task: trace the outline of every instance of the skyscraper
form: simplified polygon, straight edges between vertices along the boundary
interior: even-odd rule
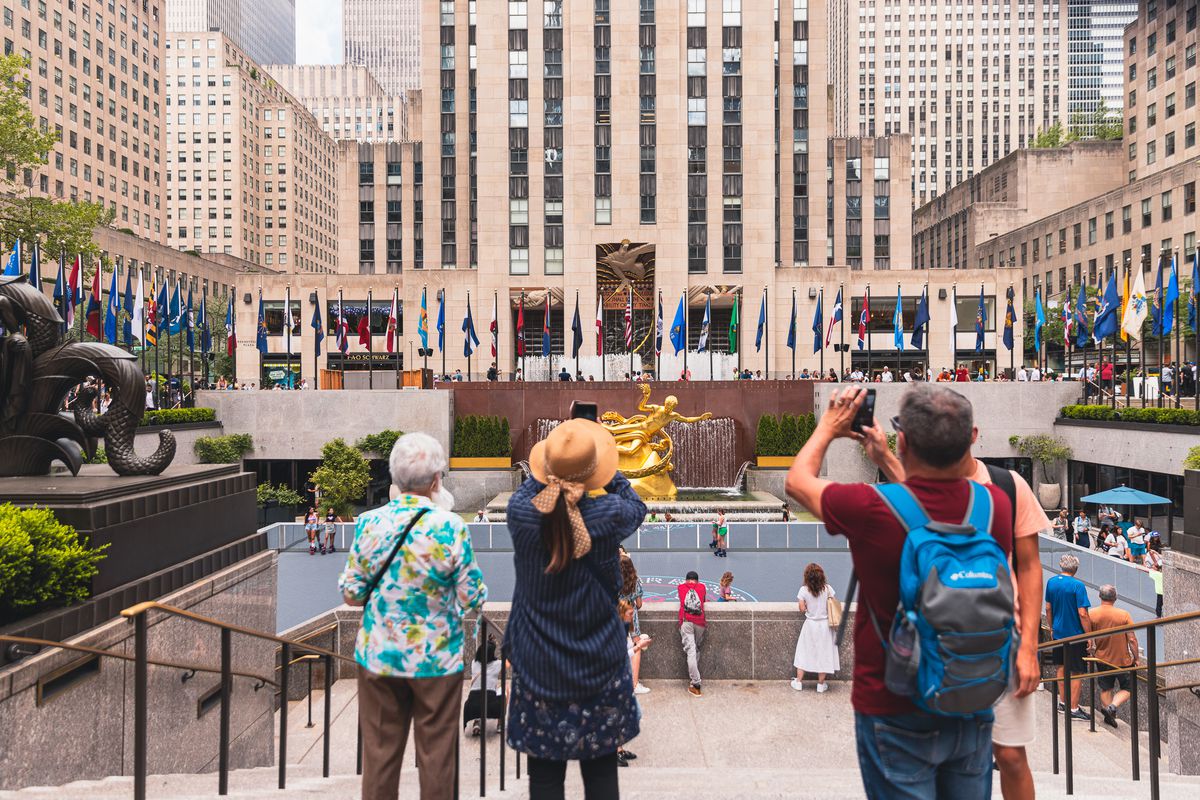
[[[295,64],[295,0],[168,0],[166,7],[167,32],[202,32],[220,30],[248,55],[256,64]]]
[[[1079,132],[1085,136],[1093,134],[1090,116],[1096,112],[1102,102],[1117,119],[1123,106],[1123,29],[1137,17],[1137,3],[1120,0],[1068,0],[1068,115],[1073,125],[1083,127]]]
[[[420,65],[421,35],[420,0],[343,0],[343,31],[345,64],[367,66],[388,95],[397,95],[420,86]],[[442,17],[454,18],[453,3],[442,3],[450,9],[441,11]]]

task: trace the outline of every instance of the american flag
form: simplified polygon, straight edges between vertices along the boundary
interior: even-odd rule
[[[869,291],[864,296],[863,306],[860,312],[858,324],[858,335],[857,346],[860,351],[866,346],[867,326],[870,321],[869,300]]]

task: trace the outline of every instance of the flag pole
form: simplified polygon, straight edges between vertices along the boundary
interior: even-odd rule
[[[469,383],[471,380],[471,361],[473,348],[469,346],[467,348],[467,372],[466,379]],[[467,289],[467,312],[470,313],[470,291]],[[472,325],[468,326],[467,337],[468,343],[473,329],[473,319],[472,321]]]
[[[444,332],[445,326],[444,319],[444,315],[446,300],[446,290],[444,286],[439,292],[439,318],[442,322],[442,329],[439,333],[439,341],[441,353],[442,369],[443,378],[447,376],[446,365],[446,353],[444,345]]]
[[[1083,346],[1079,348],[1082,351],[1084,391],[1085,397],[1089,394],[1088,382],[1088,366],[1087,337],[1085,336],[1083,340]],[[1084,295],[1084,311],[1082,320],[1075,320],[1076,325],[1082,324],[1086,324],[1086,315],[1087,299],[1086,292],[1087,284],[1086,280],[1081,280],[1081,290]],[[1116,377],[1115,366],[1117,339],[1114,337],[1113,346],[1113,354],[1112,358],[1113,368],[1114,396],[1115,394],[1115,383]],[[1101,353],[1098,360],[1102,367],[1103,362],[1103,354]],[[1075,308],[1070,312],[1074,317]],[[1078,334],[1076,340],[1078,342]]]
[[[348,341],[349,331],[343,331],[342,326],[344,319],[344,295],[342,287],[339,285],[338,292],[339,307],[338,320],[338,335],[344,335]],[[345,368],[347,352],[342,352],[339,346],[339,351],[341,356],[340,363],[341,386],[342,390],[346,390],[345,377]],[[347,343],[347,351],[348,351],[348,342]]]
[[[738,325],[735,334],[736,342],[731,342],[730,344],[737,347],[737,365],[738,377],[741,377],[742,367],[741,324],[742,291],[739,289],[734,296],[734,303],[735,309],[738,313]]]
[[[398,292],[398,284],[393,289],[393,305],[396,310],[396,327],[392,333],[392,337],[395,356],[391,362],[395,375],[395,389],[400,390],[402,386],[403,349],[400,340],[400,330],[403,313]],[[390,309],[388,325],[391,325]]]
[[[764,285],[763,292],[764,324],[765,359],[764,380],[770,380],[770,370],[771,366],[770,355],[770,314],[768,306],[769,294],[768,286]]]
[[[369,389],[373,389],[373,336],[371,314],[373,302],[373,289],[369,287],[365,314],[367,333],[367,341]]]
[[[495,346],[496,352],[493,357],[495,361],[497,380],[499,382],[500,323],[500,319],[498,315],[498,290],[493,290],[493,319],[495,320],[496,330],[493,336],[493,341]]]
[[[1182,375],[1181,368],[1182,360],[1181,356],[1179,331],[1180,325],[1178,296],[1179,278],[1178,274],[1179,260],[1179,251],[1177,247],[1172,262],[1172,274],[1176,287],[1176,296],[1172,301],[1172,309],[1175,351],[1174,364],[1174,378],[1172,386],[1174,397],[1174,408],[1180,408],[1181,402]]]
[[[870,327],[869,310],[870,288],[870,284],[867,282],[865,292],[865,302],[868,315],[868,318],[864,332],[865,341],[867,352],[867,364],[866,383],[871,383],[873,378],[872,371],[872,339]]]
[[[195,381],[195,346],[196,332],[194,328],[194,309],[189,308],[186,322],[190,333],[189,358],[189,381],[191,389],[191,403],[194,407],[196,390]],[[189,298],[192,298],[192,289],[189,278]]]
[[[820,375],[819,380],[823,380],[825,376],[824,369],[824,352],[825,348],[823,340],[820,345],[819,365]],[[824,308],[823,298],[824,292],[823,285],[820,289],[818,302],[822,313],[821,324],[820,326],[823,330],[824,326],[823,314]],[[820,338],[820,333],[817,337]]]
[[[518,317],[522,322],[521,330],[517,333],[521,341],[519,360],[523,381],[528,379],[525,371],[525,353],[527,349],[527,344],[524,340],[523,311],[525,294],[523,289],[520,294]]]
[[[1164,338],[1163,325],[1165,321],[1165,287],[1161,287],[1161,280],[1163,269],[1163,253],[1160,251],[1160,262],[1159,267],[1160,285],[1156,287],[1157,300],[1159,305],[1159,322],[1157,335],[1158,365],[1160,373],[1159,378],[1159,387],[1156,399],[1156,407],[1162,408],[1164,404],[1162,373],[1164,361]]]
[[[573,340],[572,339],[573,346],[572,348],[575,352],[574,360],[575,374],[571,377],[577,381],[582,375],[582,371],[580,367],[580,356],[579,351],[575,349]],[[576,311],[578,313],[580,297],[580,293],[578,289],[576,291]],[[566,348],[565,343],[565,332],[564,335],[564,357]],[[564,302],[564,325],[565,323],[565,300]],[[571,332],[574,334],[574,330]],[[657,363],[656,368],[657,371]]]
[[[791,358],[791,380],[796,380],[796,351],[798,344],[798,330],[792,335]],[[793,285],[792,292],[792,308],[793,314],[789,322],[789,333],[796,324],[795,314],[796,312],[796,289]]]
[[[715,373],[714,361],[713,322],[713,317],[711,307],[711,298],[712,294],[710,291],[706,300],[709,311],[709,323],[708,338],[706,342],[706,346],[709,353],[710,367],[710,381],[714,381],[717,379]]]
[[[687,373],[687,359],[689,343],[689,310],[687,299],[687,291],[685,288],[681,293],[681,300],[684,310],[683,320],[684,318],[684,346],[683,351],[684,355],[683,366],[683,378]]]
[[[1127,408],[1131,405],[1133,385],[1132,368],[1132,348],[1128,333],[1125,337],[1126,370],[1125,375],[1125,402]],[[1122,308],[1123,312],[1128,301],[1128,284],[1130,280],[1131,260],[1126,257],[1125,264],[1125,273],[1126,283],[1124,287]],[[1114,368],[1114,395],[1115,393],[1115,366]],[[1122,313],[1122,327],[1124,321]]]
[[[845,374],[845,350],[844,327],[846,314],[844,308],[844,283],[839,283],[839,296],[843,298],[843,306],[839,323],[839,352],[840,356],[839,369],[839,382]]]
[[[957,365],[957,326],[958,322],[957,303],[957,285],[956,282],[952,284],[952,297],[953,311],[952,318],[953,322],[952,326],[951,347],[951,363],[950,367],[952,374],[956,375]]]
[[[161,310],[157,308],[157,288],[152,285],[152,289],[151,293],[154,297],[155,311],[155,330],[156,334],[155,353],[155,359],[153,381],[153,387],[155,398],[155,404],[157,408],[161,408],[161,393],[159,387],[159,373],[160,363],[159,359],[162,339],[162,329],[160,324]],[[82,261],[80,263],[80,281],[82,286],[83,277]],[[82,340],[82,329],[81,331],[81,342]]]
[[[208,357],[212,349],[211,334],[209,340],[209,353],[203,352],[203,338],[202,342],[203,380],[206,388],[210,386]],[[204,313],[205,329],[209,326],[207,307],[207,285],[202,287],[202,308]],[[203,329],[201,333],[202,338],[205,332]],[[193,388],[193,395],[195,390]]]
[[[927,313],[927,319],[924,325],[925,329],[924,344],[925,342],[925,356],[926,360],[922,372],[921,378],[923,381],[931,379],[932,375],[931,360],[931,316],[928,312],[930,303],[929,286],[928,281],[924,285],[924,294]]]
[[[285,327],[286,353],[286,367],[289,389],[294,388],[290,385],[292,377],[291,368],[292,342],[292,329],[290,309],[291,300],[290,297],[290,281],[285,286],[285,303],[283,319]]]
[[[145,297],[142,297],[141,322],[141,329],[140,342],[142,350],[142,359],[141,357],[143,375],[146,373],[147,363],[147,346],[145,333],[146,329],[146,320]],[[141,268],[139,265],[139,285],[141,285]]]
[[[1010,379],[1014,381],[1016,380],[1015,366],[1015,331],[1014,336],[1013,346],[1010,350]],[[1014,284],[1010,283],[1009,290],[1013,295],[1015,301],[1015,289]],[[1015,326],[1017,314],[1014,306],[1013,322],[1014,328]],[[1023,343],[1024,332],[1022,329],[1022,341]]]
[[[897,372],[894,380],[900,381],[903,373],[902,363],[903,351],[903,299],[901,293],[901,285],[899,281],[897,284],[898,294],[898,307],[897,312],[900,318],[901,336],[901,346],[897,348]]]
[[[167,342],[166,365],[167,395],[168,405],[170,402],[170,386],[169,382],[171,378],[172,364],[172,347],[170,327],[172,323],[170,311],[171,295],[168,275],[166,314],[167,319],[166,334]],[[176,275],[176,290],[178,287],[178,275]],[[261,376],[261,363],[260,365],[260,378]]]
[[[633,293],[632,283],[629,289],[629,332],[630,330],[629,347],[630,371],[629,376],[632,381],[634,378],[634,355],[635,347],[634,343],[635,339],[633,332],[634,326]]]
[[[430,349],[425,345],[422,349],[423,367],[423,371],[428,371],[428,361],[430,353]],[[427,306],[427,285],[423,283],[422,290],[422,296],[423,306]],[[424,308],[425,315],[426,337],[425,343],[427,346],[428,334],[428,309]],[[423,386],[423,374],[421,380]],[[420,320],[417,324],[420,325]]]

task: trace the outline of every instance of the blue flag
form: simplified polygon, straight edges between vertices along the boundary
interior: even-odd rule
[[[6,277],[19,277],[21,274],[21,240],[17,239],[7,260],[3,274]]]
[[[923,289],[922,294],[917,306],[914,322],[914,330],[911,339],[911,344],[914,349],[919,350],[924,349],[924,339],[927,327],[930,320],[927,292],[927,287]]]
[[[786,345],[789,349],[795,350],[797,342],[797,311],[795,294],[793,292],[791,313],[787,338]]]
[[[1006,291],[1007,303],[1004,325],[1003,336],[1003,342],[1006,348],[1011,352],[1014,347],[1014,329],[1016,317],[1014,305],[1015,291],[1011,285]]]
[[[167,335],[167,319],[169,299],[168,287],[166,281],[160,286],[156,301],[155,318],[155,334]],[[229,305],[232,314],[233,301]]]
[[[1035,325],[1034,346],[1035,352],[1040,353],[1042,342],[1042,331],[1046,323],[1046,319],[1041,299],[1040,286],[1035,291],[1035,297],[1034,301],[1035,309]]]
[[[64,320],[63,325],[64,333],[67,327],[66,297],[70,291],[66,284],[66,275],[64,257],[60,252],[58,272],[53,295],[55,302],[56,309],[60,312]]]
[[[418,333],[422,343],[422,349],[428,349],[428,315],[426,295],[426,289],[423,288],[422,292],[419,316],[418,325]]]
[[[1164,329],[1165,321],[1164,308],[1163,259],[1160,255],[1153,299],[1151,304],[1152,332],[1154,336],[1161,336],[1165,333]]]
[[[1087,309],[1086,284],[1080,286],[1074,313],[1075,317],[1076,334],[1076,346],[1080,348],[1085,348],[1090,338],[1086,315]]]
[[[40,268],[40,247],[35,239],[31,260],[31,264],[28,281],[31,287],[40,291],[41,287]]]
[[[469,357],[473,354],[474,348],[480,344],[474,328],[469,295],[468,296],[466,314],[462,324],[461,328],[464,333],[464,347],[463,351],[464,357]]]
[[[105,305],[104,326],[104,337],[107,342],[114,345],[117,343],[117,325],[119,313],[119,296],[117,292],[117,284],[116,269],[114,268],[111,276],[108,297]]]
[[[211,350],[212,345],[211,336],[211,332],[208,321],[207,306],[207,295],[202,296],[198,326],[201,332],[201,353],[206,356]]]
[[[987,314],[983,289],[981,285],[976,318],[975,329],[977,335],[975,349],[976,352],[982,352],[984,348],[984,337],[987,320]]]
[[[320,303],[318,298],[310,325],[314,331],[315,355],[318,359],[321,354],[321,349],[324,336],[323,323],[320,311]]]
[[[658,298],[655,327],[655,355],[661,354],[663,344],[664,324],[664,312],[662,296],[660,291]],[[575,316],[572,329],[575,334],[575,341],[573,358],[577,358],[579,346],[582,342],[582,330],[579,316],[578,303],[577,301]]]
[[[1189,295],[1189,325],[1194,333],[1197,329],[1197,297],[1200,292],[1200,247],[1194,253],[1192,283]]]
[[[189,286],[186,305],[185,316],[183,323],[186,330],[186,342],[189,350],[194,349],[195,342],[194,333],[194,317],[193,294],[191,286]],[[289,310],[285,310],[285,325],[290,324],[290,318]]]
[[[684,298],[681,296],[679,304],[670,331],[670,338],[676,357],[686,346],[686,315]]]
[[[168,333],[173,335],[179,333],[182,329],[182,321],[181,299],[178,279],[177,277],[168,309]]]
[[[123,334],[124,344],[126,348],[132,348],[134,338],[133,323],[134,301],[132,291],[132,270],[126,267],[126,282],[123,299],[123,308],[126,314],[123,329]]]
[[[812,330],[814,334],[814,340],[813,353],[821,352],[822,346],[822,336],[824,324],[823,315],[823,289],[818,295],[818,301],[816,307],[812,324]]]
[[[1118,332],[1119,324],[1120,300],[1117,288],[1115,271],[1110,276],[1107,286],[1103,294],[1095,317],[1093,333],[1093,340],[1098,343]]]
[[[761,351],[765,331],[767,324],[766,292],[764,291],[761,301],[760,308],[760,313],[758,319],[756,333],[755,346],[756,352]]]
[[[445,320],[445,291],[443,290],[439,299],[439,308],[438,317],[436,323],[436,328],[438,336],[438,348],[439,352],[444,352]]]
[[[260,291],[258,308],[256,346],[260,353],[266,354],[269,350],[268,341],[268,333],[265,318],[263,299]]]
[[[1171,269],[1163,307],[1163,335],[1168,335],[1172,332],[1175,322],[1175,308],[1179,295],[1179,288],[1176,264],[1173,256],[1171,265]]]
[[[904,350],[903,308],[902,296],[898,285],[896,303],[893,318],[893,330],[894,346],[900,351]]]

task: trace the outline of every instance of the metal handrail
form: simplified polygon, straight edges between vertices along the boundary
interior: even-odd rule
[[[1135,631],[1192,620],[1200,619],[1200,611],[1195,611],[1152,620],[1109,628],[1096,632],[1085,633],[1050,641],[1038,645],[1038,651],[1049,650],[1064,645],[1131,631]]]

